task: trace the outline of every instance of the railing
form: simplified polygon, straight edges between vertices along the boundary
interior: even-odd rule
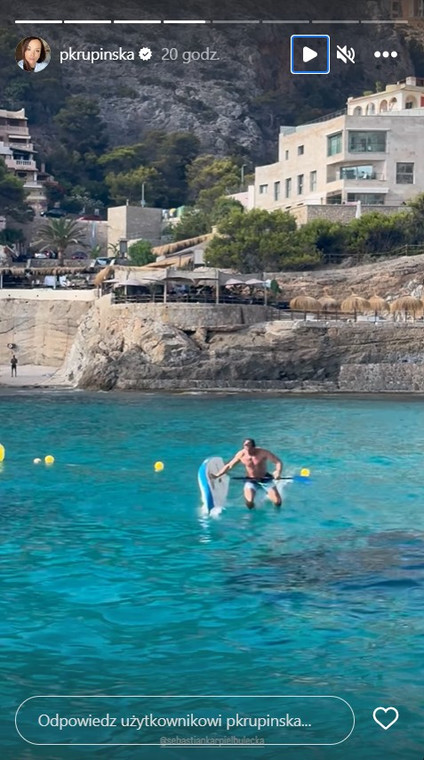
[[[339,323],[363,323],[368,324],[405,322],[409,320],[420,323],[423,327],[424,317],[415,318],[413,314],[407,313],[400,316],[387,313],[382,315],[377,312],[362,314],[358,312],[341,312],[340,310],[315,312],[298,310],[290,310],[288,302],[280,302],[264,304],[260,299],[240,300],[236,303],[241,306],[256,305],[266,309],[266,320],[271,321],[303,322],[308,325],[325,326],[328,322]],[[148,295],[118,296],[112,296],[112,303],[119,304],[164,303],[162,294],[154,299]],[[234,305],[234,301],[230,301],[224,297],[217,305],[213,300],[181,301],[170,300],[172,303],[189,304],[194,306],[207,305],[211,307],[225,305]]]
[[[347,113],[347,108],[345,108],[323,116],[308,122],[301,126],[304,126],[312,124],[320,123],[331,120],[340,116],[348,114]]]
[[[369,180],[373,180],[386,181],[385,175],[373,172],[373,173],[367,175],[359,176],[343,176],[341,173],[338,179],[349,182],[350,181],[360,182]]]
[[[120,304],[125,303],[157,303],[159,304],[168,303],[200,305],[235,305],[248,306],[252,305],[282,308],[269,295],[267,304],[264,303],[264,297],[243,298],[235,295],[220,295],[218,304],[217,304],[215,294],[183,294],[185,295],[168,294],[165,302],[163,293],[149,294],[145,293],[133,294],[129,294],[112,292],[112,303]]]

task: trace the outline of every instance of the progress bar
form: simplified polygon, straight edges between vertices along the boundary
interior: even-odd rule
[[[147,19],[139,20],[135,19],[99,20],[94,19],[78,20],[70,19],[62,20],[40,19],[17,19],[14,23],[22,25],[27,24],[36,25],[55,24],[80,25],[98,24],[96,25],[109,24],[134,25],[142,24],[145,25],[153,24],[180,25],[204,25],[208,24],[219,25],[229,24],[230,25],[246,25],[263,24],[270,25],[274,24],[295,25],[303,25],[310,24],[323,26],[332,25],[355,25],[364,24],[368,25],[372,24],[377,25],[408,25],[410,21],[397,19],[393,20],[333,20],[329,19],[325,20],[292,20],[244,19],[213,19],[209,20],[201,19]]]

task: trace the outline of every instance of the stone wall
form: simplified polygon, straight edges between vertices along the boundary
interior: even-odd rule
[[[416,392],[424,393],[424,364],[405,363],[399,364],[380,363],[365,365],[352,364],[341,366],[338,385],[340,391],[349,392],[357,392],[359,388],[371,393],[390,392],[403,392],[407,393]]]
[[[22,291],[27,297],[17,297],[17,291],[8,291],[14,295],[8,298],[7,291],[0,291],[0,364],[7,364],[10,360],[11,351],[8,347],[8,343],[16,345],[15,351],[20,365],[29,364],[57,367],[62,365],[71,347],[82,318],[90,309],[93,303],[93,295],[87,300],[80,297],[67,300],[63,299],[64,294],[57,291],[48,291],[43,295],[42,291]]]
[[[270,319],[275,319],[279,312],[271,307],[256,305],[241,305],[219,304],[149,303],[141,304],[134,303],[130,304],[113,304],[111,314],[117,318],[128,316],[137,317],[143,320],[159,321],[165,324],[170,324],[181,330],[195,330],[202,327],[210,329],[215,328],[224,328],[229,329],[244,325],[250,325]]]
[[[347,223],[352,221],[356,218],[357,204],[344,204],[340,205],[334,204],[309,204],[291,208],[290,212],[296,219],[299,226],[318,219],[326,219],[332,222]],[[369,213],[376,212],[386,215],[390,215],[397,213],[403,209],[398,206],[380,206],[371,205],[369,206],[362,206],[362,215]]]

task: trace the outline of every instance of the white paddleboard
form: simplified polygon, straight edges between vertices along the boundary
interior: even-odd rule
[[[215,474],[221,470],[225,463],[221,457],[210,457],[203,462],[198,471],[198,481],[203,503],[209,512],[216,507],[224,507],[227,498],[229,486],[229,477],[224,475],[217,479],[211,478],[211,475]]]

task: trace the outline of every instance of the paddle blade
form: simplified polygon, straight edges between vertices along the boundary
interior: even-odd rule
[[[308,476],[296,475],[292,477],[293,481],[293,482],[305,484],[310,484],[311,482],[311,478]]]

